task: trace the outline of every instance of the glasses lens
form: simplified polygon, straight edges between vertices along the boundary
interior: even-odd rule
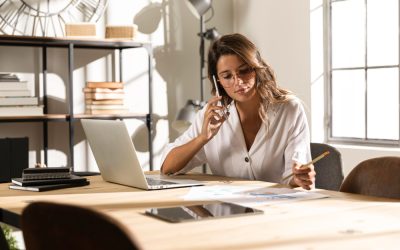
[[[237,76],[245,80],[249,79],[254,71],[252,68],[248,67],[241,69],[238,70]]]
[[[238,78],[239,78],[244,81],[245,81],[249,80],[252,76],[254,71],[254,69],[250,67],[243,67],[245,68],[240,68],[236,73],[230,72],[225,72],[219,75],[219,79],[222,85],[226,87],[229,87],[233,85],[235,81],[235,75],[237,79]]]

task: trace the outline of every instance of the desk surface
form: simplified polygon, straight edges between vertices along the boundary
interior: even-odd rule
[[[258,207],[264,211],[263,215],[249,216],[173,224],[144,215],[145,209],[151,207],[198,204],[203,201],[184,201],[182,197],[188,192],[190,188],[184,188],[153,191],[146,191],[114,184],[103,182],[100,176],[90,177],[91,186],[51,191],[40,193],[12,190],[8,190],[8,184],[0,184],[0,200],[1,214],[0,219],[7,223],[10,215],[18,216],[26,205],[30,202],[38,200],[61,202],[86,206],[102,211],[117,219],[129,228],[130,232],[135,235],[145,249],[290,249],[398,249],[400,241],[400,201],[369,197],[322,190],[317,191],[329,195],[329,198],[288,203],[283,203]],[[247,185],[260,184],[270,187],[276,184],[263,182],[238,180],[227,182],[227,178],[213,176],[193,175],[189,178],[208,181],[209,185],[220,184]]]

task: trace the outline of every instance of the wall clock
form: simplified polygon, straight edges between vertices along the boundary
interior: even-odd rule
[[[57,37],[61,37],[65,35],[65,23],[88,22],[96,22],[102,15],[107,5],[107,0],[0,0],[0,33],[10,35],[40,36]]]

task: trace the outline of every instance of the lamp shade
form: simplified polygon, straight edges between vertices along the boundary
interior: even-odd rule
[[[200,17],[201,16],[205,14],[211,7],[212,6],[211,1],[212,0],[187,0],[187,4],[192,13],[199,19]]]
[[[214,28],[208,29],[206,31],[203,35],[207,40],[211,40],[212,41],[217,40],[220,36],[220,35],[215,27]]]
[[[175,120],[175,121],[172,122],[172,126],[177,132],[181,134],[187,130],[193,122],[195,118],[197,112],[205,105],[199,101],[195,100],[188,100],[186,104],[179,112]]]

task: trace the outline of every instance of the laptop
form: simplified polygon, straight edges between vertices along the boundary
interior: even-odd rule
[[[101,174],[102,178],[106,181],[147,190],[161,189],[204,185],[199,181],[184,179],[178,179],[164,178],[159,175],[145,175],[138,159],[135,148],[124,122],[116,120],[102,120],[82,119],[81,122],[88,141]]]

